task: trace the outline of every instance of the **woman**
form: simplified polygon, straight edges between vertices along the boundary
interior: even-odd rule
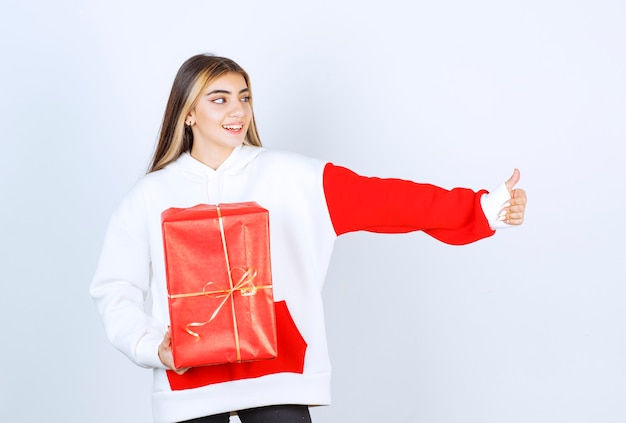
[[[336,236],[356,230],[397,233],[421,230],[439,240],[451,244],[466,244],[492,235],[498,227],[523,223],[527,194],[514,186],[520,178],[517,169],[506,183],[491,193],[460,188],[450,190],[398,179],[364,178],[342,167],[290,153],[262,149],[254,119],[248,73],[230,59],[200,54],[187,60],[180,69],[172,86],[150,172],[135,185],[112,215],[91,291],[112,343],[138,365],[154,369],[153,412],[155,422],[227,422],[231,413],[237,413],[243,423],[310,421],[308,406],[329,404],[330,370],[320,293]],[[271,262],[274,300],[284,306],[275,315],[279,338],[294,341],[279,347],[278,357],[269,364],[245,363],[175,369],[172,356],[161,222],[161,213],[170,207],[185,208],[201,204],[235,203],[254,201],[269,210]],[[152,294],[151,310],[144,311],[146,295]]]

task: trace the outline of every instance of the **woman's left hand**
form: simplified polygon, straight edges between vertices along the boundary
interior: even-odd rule
[[[498,219],[510,225],[520,225],[524,222],[525,211],[527,200],[526,192],[522,189],[515,189],[514,187],[520,179],[520,172],[518,169],[514,169],[513,175],[505,183],[510,195],[510,199],[503,207],[499,214]]]

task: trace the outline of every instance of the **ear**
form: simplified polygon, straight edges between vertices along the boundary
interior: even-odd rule
[[[193,110],[187,114],[187,115],[185,119],[185,124],[192,127],[195,122],[195,114]]]

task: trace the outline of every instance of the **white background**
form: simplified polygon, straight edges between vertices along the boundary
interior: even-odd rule
[[[267,147],[292,150],[344,165],[364,174],[407,178],[448,187],[493,188],[519,166],[529,199],[526,224],[470,246],[448,247],[421,233],[398,235],[351,234],[338,239],[325,290],[327,323],[334,373],[332,406],[312,410],[315,423],[396,421],[433,423],[626,422],[626,333],[624,153],[626,134],[626,5],[622,0],[333,1],[4,1],[0,15],[0,206],[0,314],[2,333],[0,356],[0,420],[8,422],[149,423],[151,372],[134,366],[108,343],[88,291],[108,219],[115,205],[146,170],[175,71],[191,55],[205,51],[232,57],[251,73],[260,136]]]

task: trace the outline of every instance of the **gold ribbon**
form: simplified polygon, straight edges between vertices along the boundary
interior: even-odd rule
[[[227,250],[224,230],[223,219],[219,206],[216,206],[224,255],[228,271],[229,289],[224,289],[207,291],[207,287],[214,282],[209,282],[205,284],[201,292],[167,295],[171,298],[182,298],[198,296],[212,296],[223,299],[208,320],[204,322],[192,322],[186,325],[186,332],[195,337],[197,343],[200,339],[200,335],[196,332],[190,329],[190,327],[201,327],[211,322],[218,314],[230,299],[232,317],[235,340],[235,345],[237,353],[237,361],[241,361],[241,355],[238,326],[233,297],[234,293],[238,291],[244,296],[256,295],[258,289],[270,289],[273,285],[255,286],[253,282],[257,274],[257,270],[254,268],[247,269],[243,268],[230,269],[230,262]],[[242,275],[236,283],[233,282],[233,271],[238,270],[244,271]]]

